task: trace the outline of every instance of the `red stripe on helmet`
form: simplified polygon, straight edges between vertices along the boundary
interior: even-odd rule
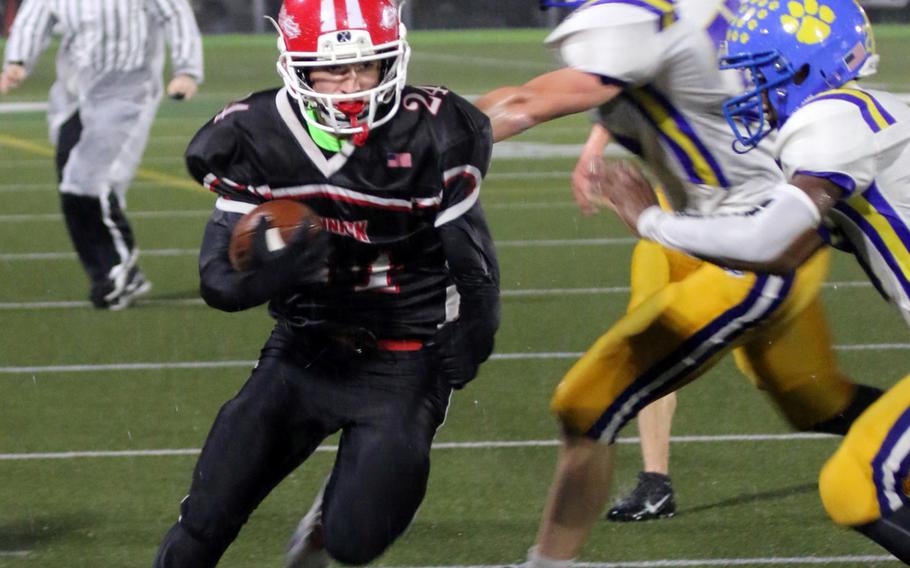
[[[347,6],[346,8],[346,0],[334,0],[336,29],[349,29]]]

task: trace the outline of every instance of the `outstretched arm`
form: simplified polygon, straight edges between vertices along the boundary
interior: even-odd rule
[[[801,174],[795,175],[789,183],[776,187],[767,202],[751,211],[741,214],[689,215],[663,211],[655,204],[651,186],[638,170],[626,164],[608,167],[602,185],[604,192],[603,204],[608,205],[640,236],[718,264],[732,268],[759,272],[786,273],[796,268],[824,243],[816,231],[820,222],[841,196],[842,189],[827,179]]]
[[[493,127],[493,139],[497,142],[514,136],[536,125],[564,116],[588,110],[604,104],[622,92],[622,87],[612,83],[605,83],[596,75],[570,68],[565,68],[536,77],[521,86],[503,87],[487,93],[474,103],[488,115]]]

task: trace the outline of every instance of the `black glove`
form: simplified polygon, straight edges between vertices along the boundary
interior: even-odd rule
[[[328,268],[327,260],[332,251],[330,235],[322,230],[314,231],[306,227],[298,229],[292,240],[283,247],[275,250],[269,250],[266,234],[270,227],[269,221],[263,217],[259,222],[252,237],[252,242],[254,265],[253,269],[271,282],[276,293],[284,292],[301,285],[325,282]]]
[[[492,310],[477,318],[465,318],[463,313],[461,319],[444,325],[429,343],[428,347],[437,351],[440,377],[454,389],[458,391],[477,376],[480,364],[488,359],[493,350],[495,332],[498,326],[498,310]]]
[[[476,359],[467,343],[463,327],[457,321],[444,325],[428,344],[429,348],[436,350],[438,359],[438,371],[441,379],[448,383],[454,390],[459,390],[476,377],[480,362]]]

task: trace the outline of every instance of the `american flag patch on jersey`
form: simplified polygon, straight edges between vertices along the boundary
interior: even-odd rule
[[[390,168],[412,168],[412,155],[408,152],[404,153],[389,153],[387,156],[387,166]]]

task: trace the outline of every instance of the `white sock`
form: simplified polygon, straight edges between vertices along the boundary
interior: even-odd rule
[[[538,552],[536,544],[528,550],[526,568],[569,568],[575,560],[573,559],[561,560],[549,558],[541,555]]]

